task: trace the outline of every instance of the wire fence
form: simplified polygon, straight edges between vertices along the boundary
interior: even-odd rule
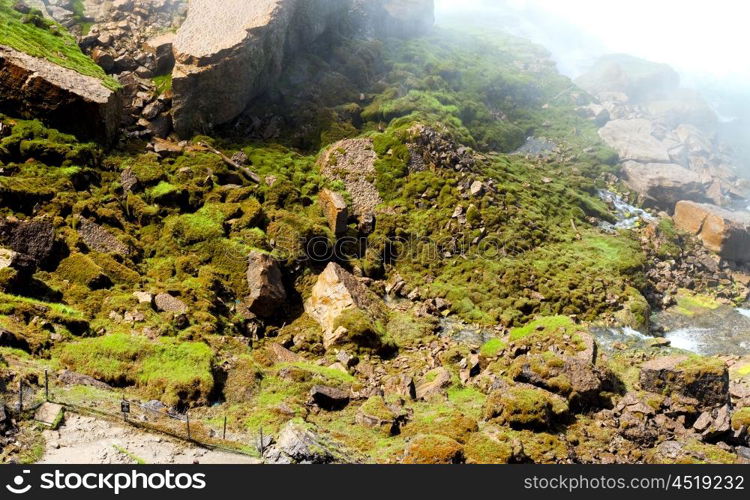
[[[0,387],[0,398],[11,416],[23,419],[34,418],[36,410],[46,402],[55,403],[74,413],[84,414],[120,422],[147,431],[164,434],[190,444],[201,446],[210,449],[256,457],[263,456],[265,439],[262,431],[258,434],[227,432],[227,416],[212,419],[210,426],[204,419],[191,419],[190,411],[178,412],[157,401],[145,402],[128,396],[126,392],[117,390],[104,385],[84,388],[79,385],[57,384],[46,370],[36,383],[20,380],[16,386]]]

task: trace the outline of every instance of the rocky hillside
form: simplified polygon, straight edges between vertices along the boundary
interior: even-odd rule
[[[7,394],[17,394],[19,385],[41,392],[44,369],[49,370],[57,398],[103,410],[123,397],[179,415],[188,410],[195,435],[216,436],[227,416],[228,432],[237,443],[259,443],[261,458],[268,463],[721,463],[748,462],[750,358],[732,354],[705,357],[671,347],[666,339],[647,336],[652,313],[668,307],[671,314],[694,317],[747,299],[741,265],[708,251],[664,214],[624,207],[623,197],[674,213],[662,191],[638,191],[626,163],[674,162],[670,168],[698,169],[695,150],[661,159],[628,157],[623,137],[606,132],[617,120],[656,120],[628,104],[591,94],[560,75],[544,49],[501,33],[474,34],[432,28],[431,2],[284,1],[224,2],[223,15],[210,2],[140,1],[72,3],[54,22],[19,5],[9,15],[42,38],[54,27],[64,41],[77,36],[76,59],[99,63],[98,78],[124,101],[115,147],[90,141],[73,126],[0,102],[0,379]],[[41,436],[32,423],[17,416],[9,398],[0,415],[3,460],[38,461]],[[722,193],[741,185],[727,176]],[[207,21],[227,29],[202,30]],[[680,195],[673,202],[702,202]],[[85,114],[72,121],[91,124]]]

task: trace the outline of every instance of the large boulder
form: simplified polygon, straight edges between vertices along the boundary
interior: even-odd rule
[[[666,395],[675,394],[696,400],[701,407],[711,408],[726,405],[729,401],[729,378],[727,365],[719,359],[682,355],[669,356],[656,358],[645,363],[641,366],[640,379],[641,388],[648,391]]]
[[[253,99],[264,92],[277,81],[289,59],[320,38],[344,31],[350,34],[393,36],[415,34],[432,24],[434,13],[433,0],[413,0],[406,2],[391,0],[223,0],[190,0],[187,18],[177,33],[173,44],[176,62],[173,74],[174,108],[174,126],[178,134],[183,136],[231,121],[243,112]]]
[[[625,54],[612,54],[601,57],[591,69],[576,80],[576,84],[596,96],[604,92],[620,92],[626,95],[634,102],[643,102],[671,95],[678,89],[680,82],[679,74],[668,65],[656,63]]]
[[[350,273],[337,264],[331,262],[319,277],[317,282],[313,288],[310,298],[305,302],[305,311],[320,324],[323,330],[324,342],[327,348],[337,344],[346,343],[354,337],[371,334],[371,332],[345,330],[365,330],[376,321],[384,320],[387,314],[386,307],[382,300]]]
[[[35,219],[23,220],[12,218],[0,219],[0,244],[5,245],[19,253],[27,255],[35,260],[40,267],[47,270],[55,265],[54,257],[57,252],[54,227],[50,217],[40,217]]]
[[[626,161],[622,167],[622,176],[629,188],[638,193],[641,203],[646,207],[664,210],[670,213],[674,211],[676,203],[681,200],[708,201],[705,194],[706,184],[701,176],[694,172],[677,164],[653,163],[639,163],[632,161]]]
[[[287,294],[283,282],[281,271],[275,259],[267,254],[255,251],[250,254],[248,258],[247,281],[250,293],[245,299],[245,303],[249,311],[261,318],[270,318],[287,299]]]
[[[673,161],[672,151],[676,150],[681,144],[673,138],[657,137],[654,123],[649,120],[640,118],[638,119],[624,119],[612,120],[599,130],[600,137],[619,154],[621,161],[631,160],[640,162],[669,163]]]
[[[41,119],[51,126],[76,135],[81,139],[94,140],[108,145],[114,140],[118,132],[121,109],[121,101],[119,93],[108,88],[97,78],[83,75],[75,71],[0,45],[0,110],[13,115]]]
[[[741,263],[750,262],[750,214],[730,211],[710,204],[695,203],[690,201],[680,201],[676,206],[674,220],[677,227],[699,237],[707,248],[717,253],[725,259]]]

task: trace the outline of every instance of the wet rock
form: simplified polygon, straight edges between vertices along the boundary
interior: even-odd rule
[[[342,235],[347,231],[348,219],[348,210],[346,202],[340,194],[328,189],[323,189],[319,196],[319,200],[324,213],[328,221],[329,226],[335,235]]]
[[[680,201],[676,207],[674,220],[677,227],[699,237],[708,249],[719,254],[724,259],[742,263],[750,262],[750,214],[730,211],[713,205],[696,203],[689,201]]]
[[[724,405],[729,402],[729,377],[726,365],[723,361],[713,358],[702,358],[676,355],[657,358],[646,362],[641,366],[640,385],[645,390],[661,394],[668,394],[675,393],[689,398],[693,398],[703,407],[710,408]]]
[[[283,305],[287,295],[283,282],[281,271],[276,261],[270,255],[255,251],[248,256],[248,269],[246,275],[248,286],[250,293],[245,299],[245,303],[249,311],[261,318],[269,318]]]
[[[319,385],[314,385],[309,392],[310,403],[324,410],[331,411],[336,411],[344,409],[348,404],[350,399],[349,392],[337,388]]]

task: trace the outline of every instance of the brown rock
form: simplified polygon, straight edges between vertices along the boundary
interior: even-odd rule
[[[717,253],[724,259],[742,263],[750,261],[750,215],[745,213],[733,212],[713,205],[696,203],[689,201],[680,201],[676,207],[674,218],[675,223],[678,227],[699,237],[708,249]]]
[[[709,408],[723,405],[729,403],[729,377],[726,365],[723,361],[715,358],[702,358],[676,355],[674,356],[660,357],[647,362],[641,366],[640,383],[642,389],[652,392],[663,394],[670,394],[674,392],[680,395],[697,400],[700,405]]]
[[[319,196],[319,201],[326,217],[329,223],[329,226],[335,235],[340,235],[345,233],[347,229],[348,219],[348,210],[346,202],[340,194],[328,189],[323,189]]]
[[[161,75],[171,71],[175,63],[173,52],[173,44],[175,37],[175,33],[169,32],[150,39],[144,44],[143,48],[146,53],[151,53],[154,57],[156,66],[155,71],[156,75]]]
[[[309,395],[311,403],[322,409],[329,411],[336,411],[344,409],[348,405],[350,398],[348,392],[337,388],[320,385],[316,385],[311,388]]]
[[[269,255],[257,251],[251,253],[248,258],[247,283],[251,294],[244,300],[249,311],[261,318],[270,318],[284,302],[287,297],[286,291],[283,283],[281,271],[276,261]]]
[[[451,385],[451,376],[449,371],[444,366],[430,371],[417,383],[415,391],[416,398],[424,400],[428,399],[432,396],[442,393],[444,389]]]
[[[16,115],[33,117],[41,120],[53,127],[76,135],[82,139],[92,139],[109,145],[116,138],[120,121],[121,102],[119,93],[109,89],[97,78],[82,75],[77,72],[5,47],[0,47],[0,109],[12,112]]]

